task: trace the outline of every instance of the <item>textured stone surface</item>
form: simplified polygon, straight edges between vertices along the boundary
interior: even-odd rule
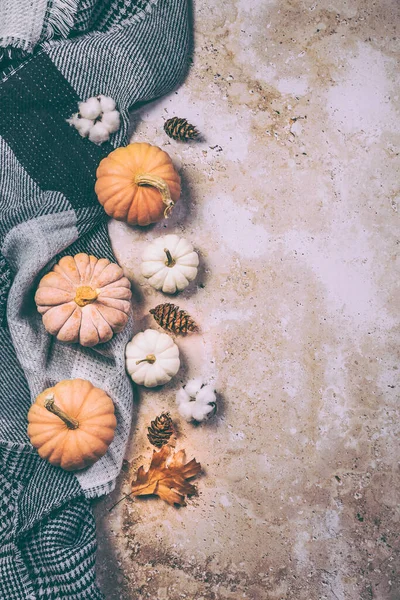
[[[183,196],[170,221],[140,231],[112,221],[110,230],[115,252],[135,285],[136,331],[155,325],[147,311],[166,298],[149,287],[139,274],[140,256],[146,241],[167,232],[179,233],[191,240],[201,255],[200,277],[174,301],[191,313],[202,326],[202,334],[178,340],[184,363],[176,378],[161,390],[139,391],[126,467],[115,493],[95,504],[99,536],[98,574],[108,600],[182,600],[398,600],[400,596],[399,557],[398,397],[399,291],[398,277],[399,165],[399,38],[400,8],[397,1],[263,0],[199,0],[194,8],[195,40],[194,63],[186,83],[175,93],[134,114],[133,140],[154,142],[169,152],[183,177]],[[161,410],[169,410],[179,426],[178,446],[202,462],[205,473],[198,481],[199,494],[182,509],[173,509],[158,499],[125,500],[109,513],[108,508],[126,491],[138,465],[150,463],[151,450],[144,429]],[[196,427],[179,420],[174,401],[175,390],[192,375],[214,380],[221,394],[219,414],[210,422]],[[186,145],[169,140],[163,132],[163,121],[174,115],[185,117],[204,133],[203,141]]]

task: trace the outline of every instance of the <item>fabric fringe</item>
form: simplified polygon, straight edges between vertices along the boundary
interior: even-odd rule
[[[0,64],[4,62],[8,63],[19,60],[21,60],[29,53],[25,49],[16,47],[9,47],[5,48],[0,48]]]
[[[46,16],[46,35],[44,36],[46,40],[52,39],[56,37],[66,38],[68,35],[74,24],[74,18],[78,8],[79,0],[53,0],[51,7],[50,7]]]
[[[23,59],[31,53],[33,48],[30,43],[25,40],[12,37],[6,37],[4,38],[0,38],[0,67],[2,70],[10,64]]]

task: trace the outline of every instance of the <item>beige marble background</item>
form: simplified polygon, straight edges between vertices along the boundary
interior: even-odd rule
[[[178,341],[184,362],[174,381],[159,390],[139,390],[127,462],[115,493],[95,504],[99,539],[98,572],[107,600],[398,600],[400,596],[399,557],[399,268],[399,42],[400,6],[396,0],[252,0],[197,0],[194,7],[195,48],[193,65],[186,83],[174,93],[133,114],[133,141],[148,141],[167,150],[182,175],[183,196],[171,220],[140,231],[112,221],[110,231],[115,253],[134,284],[136,331],[155,325],[147,310],[167,298],[146,285],[139,272],[141,251],[147,241],[167,232],[179,233],[191,240],[202,257],[199,278],[175,300],[200,322],[203,334]],[[109,513],[108,509],[128,488],[138,466],[149,463],[151,448],[145,435],[148,423],[163,410],[169,410],[180,428],[178,446],[203,463],[204,474],[198,481],[198,495],[183,509],[174,509],[157,499],[126,500]],[[175,391],[190,377],[200,375],[214,382],[221,395],[219,414],[214,420],[196,427],[179,419],[175,405]],[[163,121],[175,115],[187,118],[204,133],[204,141],[186,145],[169,140],[163,132]]]

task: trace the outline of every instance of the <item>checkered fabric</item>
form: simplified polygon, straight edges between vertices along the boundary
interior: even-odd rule
[[[95,173],[100,160],[116,147],[126,143],[130,108],[158,97],[173,89],[183,77],[187,67],[188,23],[186,0],[47,0],[44,11],[42,0],[29,0],[24,13],[24,2],[0,0],[0,45],[25,50],[25,59],[19,63],[13,53],[0,55],[0,69],[4,69],[0,84],[0,359],[2,370],[0,385],[0,600],[47,598],[95,599],[99,596],[94,583],[94,525],[86,499],[112,491],[120,469],[131,423],[132,391],[124,366],[124,346],[132,334],[132,317],[125,330],[106,343],[93,348],[62,344],[45,331],[34,302],[34,294],[39,280],[62,255],[85,252],[114,260],[109,241],[105,214],[94,193]],[[26,415],[33,398],[45,388],[61,380],[78,377],[88,379],[108,393],[114,401],[117,419],[116,435],[106,455],[93,466],[73,475],[52,467],[40,459],[29,443],[26,432]],[[103,145],[97,146],[80,136],[65,120],[77,109],[78,102],[98,94],[114,97],[121,115],[121,128]],[[39,8],[43,19],[39,37],[37,22],[21,24],[21,35],[26,34],[25,45],[5,31],[4,14],[28,20],[34,12],[36,20]]]
[[[94,519],[88,503],[76,478],[65,472],[41,460],[37,454],[24,450],[17,451],[0,447],[0,594],[2,600],[27,599],[31,600],[68,598],[76,600],[100,600],[102,596],[96,584],[94,567],[96,544]]]

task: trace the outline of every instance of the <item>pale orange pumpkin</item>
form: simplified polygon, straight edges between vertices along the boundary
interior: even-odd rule
[[[44,328],[62,342],[79,343],[83,346],[91,346],[108,341],[126,326],[130,309],[131,290],[129,281],[119,266],[105,258],[98,259],[91,255],[81,253],[74,256],[63,257],[41,280],[35,295],[35,301],[39,312],[42,316]]]
[[[94,386],[89,381],[81,379],[62,380],[54,386],[45,390],[38,396],[28,412],[28,435],[32,444],[42,458],[48,460],[52,465],[59,466],[68,471],[80,470],[93,464],[104,455],[113,439],[117,423],[114,411],[114,404],[110,397],[101,389]]]
[[[108,215],[114,219],[124,221],[131,225],[145,226],[160,221],[163,217],[167,217],[180,196],[180,178],[173,165],[171,159],[167,153],[159,148],[146,143],[133,143],[125,147],[117,148],[101,161],[96,173],[97,178],[95,189],[99,201]]]

